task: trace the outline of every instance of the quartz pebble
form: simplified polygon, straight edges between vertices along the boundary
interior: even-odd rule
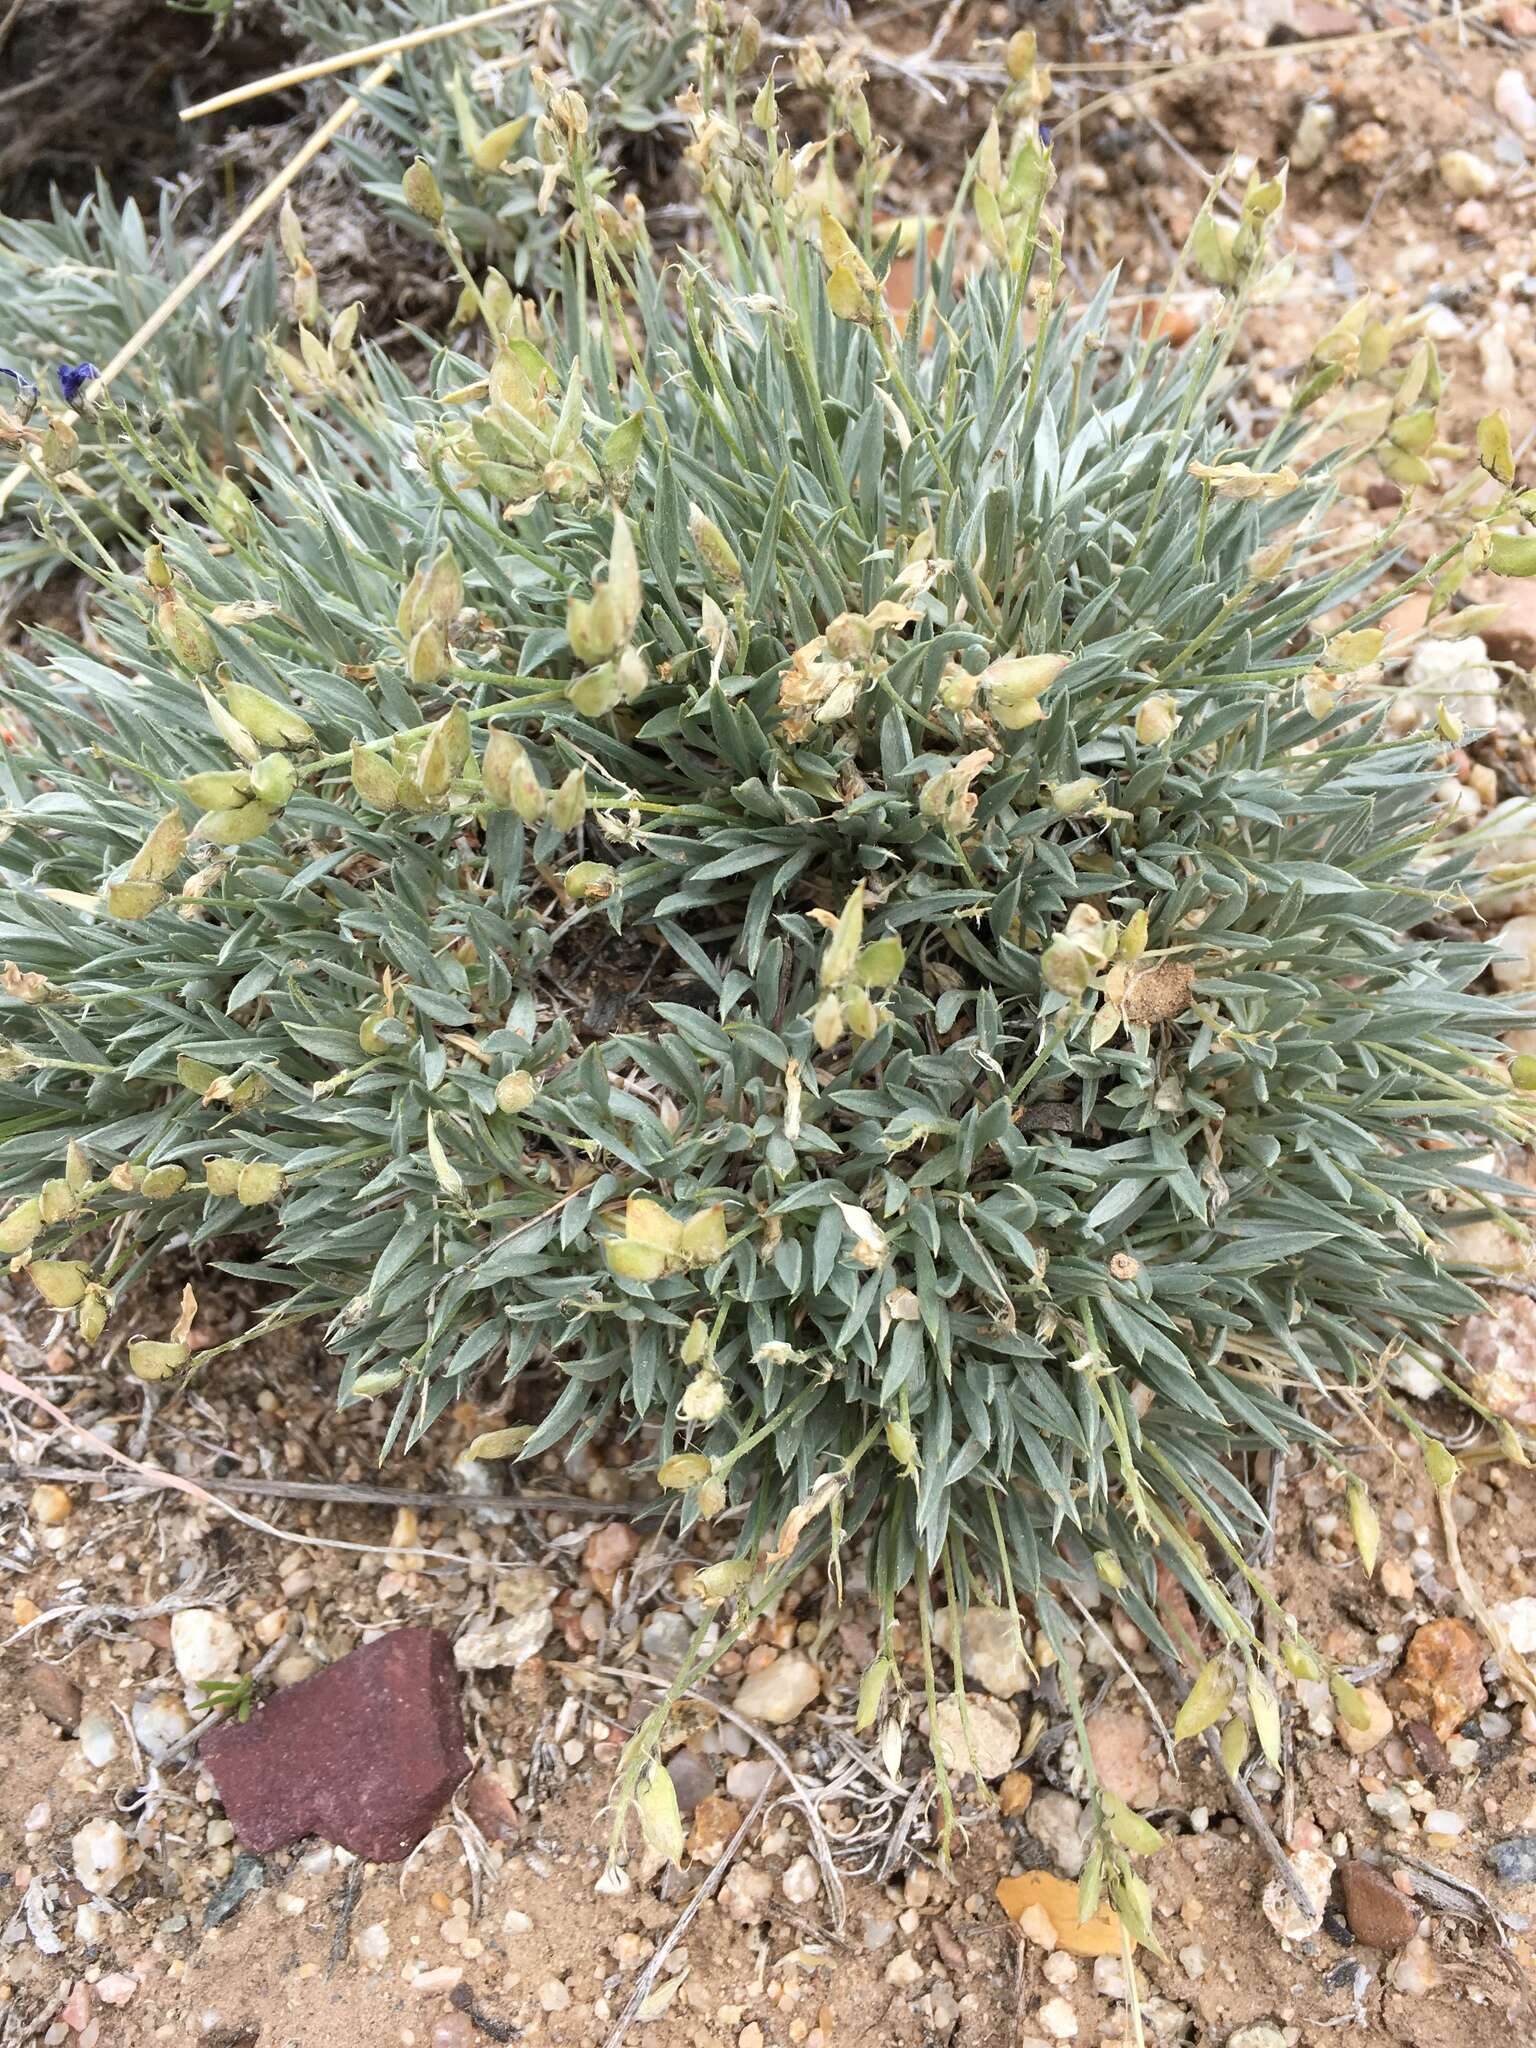
[[[1060,2041],[1076,2039],[1079,2030],[1076,2015],[1070,2003],[1063,1998],[1057,1997],[1041,2006],[1035,2016],[1035,2022],[1050,2039]]]
[[[116,1820],[98,1818],[87,1823],[72,1837],[71,1852],[76,1878],[86,1891],[97,1896],[110,1896],[135,1872],[141,1860],[141,1853]]]
[[[1496,83],[1493,96],[1494,109],[1522,138],[1536,135],[1536,104],[1520,69],[1511,66],[1501,72]]]
[[[783,1726],[793,1721],[821,1694],[821,1674],[808,1657],[798,1650],[782,1652],[772,1663],[748,1675],[736,1695],[735,1704],[738,1711],[749,1718]]]
[[[1421,1996],[1433,1989],[1440,1977],[1428,1941],[1416,1935],[1404,1948],[1391,1965],[1388,1979],[1394,1989],[1408,1996]]]
[[[988,1782],[1001,1778],[1016,1757],[1022,1737],[1018,1718],[1011,1708],[985,1694],[972,1694],[962,1702],[961,1695],[953,1695],[937,1703],[932,1732],[948,1771],[962,1775],[974,1773]]]
[[[1321,1928],[1336,1865],[1333,1858],[1320,1850],[1299,1850],[1292,1854],[1290,1861],[1299,1883],[1312,1902],[1313,1912],[1306,1916],[1289,1889],[1278,1875],[1266,1885],[1261,1905],[1266,1918],[1282,1939],[1297,1941],[1309,1938]]]
[[[99,1708],[91,1708],[81,1716],[76,1733],[83,1758],[93,1769],[100,1769],[112,1763],[119,1753],[118,1724],[113,1716]]]
[[[813,1902],[820,1888],[820,1875],[815,1859],[809,1854],[802,1854],[788,1865],[781,1877],[780,1886],[784,1896],[791,1904],[803,1906]]]
[[[1498,176],[1495,168],[1473,152],[1466,150],[1451,150],[1439,157],[1438,167],[1441,179],[1456,199],[1485,198],[1498,188]]]
[[[242,1653],[242,1643],[238,1632],[227,1616],[213,1609],[189,1608],[177,1612],[171,1619],[171,1653],[177,1672],[185,1684],[192,1686],[233,1677],[237,1673]]]
[[[160,1761],[189,1733],[193,1725],[192,1717],[181,1698],[173,1693],[141,1694],[134,1702],[130,1712],[130,1722],[135,1738],[150,1761]]]
[[[1076,1878],[1083,1869],[1087,1854],[1084,1810],[1069,1795],[1054,1788],[1045,1788],[1036,1793],[1029,1805],[1025,1824],[1030,1834],[1050,1856],[1057,1870],[1069,1878]]]

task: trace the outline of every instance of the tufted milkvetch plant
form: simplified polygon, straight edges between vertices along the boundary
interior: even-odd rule
[[[1329,1418],[1368,1397],[1395,1404],[1394,1357],[1450,1358],[1438,1333],[1477,1301],[1451,1232],[1502,1210],[1497,1147],[1530,1127],[1498,1040],[1513,1013],[1475,988],[1490,949],[1418,933],[1460,873],[1428,802],[1444,737],[1383,737],[1375,580],[1394,533],[1354,547],[1329,519],[1339,402],[1410,493],[1439,480],[1434,350],[1356,307],[1320,340],[1290,408],[1261,436],[1235,427],[1233,346],[1271,263],[1280,181],[1253,181],[1236,223],[1201,215],[1191,253],[1220,290],[1217,314],[1182,348],[1118,322],[1110,279],[1084,304],[1065,285],[1023,50],[1015,96],[933,235],[880,224],[881,152],[855,88],[825,163],[779,138],[771,90],[692,101],[693,155],[713,228],[707,256],[658,263],[642,224],[595,192],[584,108],[566,91],[545,103],[537,153],[574,210],[561,287],[538,311],[467,265],[425,164],[404,185],[472,294],[477,324],[416,394],[383,357],[309,333],[300,360],[308,398],[282,406],[238,500],[190,453],[161,454],[155,541],[133,575],[102,567],[98,650],[9,660],[6,703],[29,737],[4,757],[0,1250],[91,1338],[133,1316],[134,1282],[194,1251],[276,1290],[265,1325],[317,1318],[339,1363],[341,1400],[392,1402],[391,1442],[414,1439],[471,1386],[518,1418],[485,1449],[529,1457],[600,1430],[643,1431],[684,1526],[718,1519],[733,1546],[698,1582],[715,1611],[681,1688],[811,1565],[859,1549],[883,1622],[859,1717],[895,1745],[910,1713],[936,1715],[935,1604],[1025,1609],[1076,1713],[1073,1592],[1096,1580],[1165,1652],[1200,1670],[1178,1725],[1275,1746],[1281,1672],[1329,1673],[1346,1714],[1356,1696],[1284,1616],[1269,1648],[1256,1460],[1298,1442],[1338,1464]],[[1441,623],[1469,567],[1531,568],[1508,438],[1492,419],[1478,448],[1501,493],[1426,566]],[[1146,1928],[1129,1821],[1095,1791],[1102,1836],[1083,1887]],[[652,1841],[676,1841],[656,1756],[663,1706],[626,1754],[614,1841],[636,1799]],[[179,1325],[129,1335],[124,1366],[150,1380],[210,1367]],[[911,313],[889,311],[885,276],[904,249],[916,263]],[[624,1008],[583,1005],[593,980],[628,993]]]

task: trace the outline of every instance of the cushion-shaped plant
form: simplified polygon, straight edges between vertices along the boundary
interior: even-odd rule
[[[107,365],[184,278],[203,251],[183,220],[185,194],[165,193],[152,224],[132,200],[119,205],[100,178],[95,193],[72,210],[56,195],[48,219],[0,219],[0,409],[13,421],[29,416],[41,391],[56,405],[89,394],[93,371]],[[113,404],[133,409],[157,434],[194,443],[211,466],[237,463],[265,363],[265,340],[278,324],[277,268],[271,251],[228,261],[181,305],[113,387]],[[57,468],[75,509],[87,513],[89,532],[102,542],[142,536],[141,496],[148,467],[130,452],[120,475],[97,447],[99,435],[88,421],[57,452]],[[38,585],[60,565],[62,549],[78,547],[77,535],[43,534],[20,511],[39,504],[39,487],[29,480],[9,497],[0,545],[0,586],[23,575]],[[10,470],[21,443],[0,425],[0,475]]]
[[[1074,1631],[1071,1591],[1096,1574],[1155,1642],[1188,1657],[1177,1584],[1226,1639],[1193,1694],[1180,1732],[1240,1714],[1274,1745],[1272,1656],[1227,1580],[1269,1593],[1246,1557],[1263,1515],[1251,1455],[1302,1441],[1334,1461],[1326,1402],[1362,1400],[1476,1301],[1448,1233],[1501,1207],[1491,1148],[1530,1127],[1497,1040],[1512,1013],[1475,990],[1487,948],[1413,933],[1456,884],[1430,801],[1441,739],[1382,737],[1374,579],[1393,538],[1357,545],[1333,529],[1319,399],[1350,387],[1383,456],[1436,476],[1434,353],[1354,310],[1321,342],[1290,409],[1261,435],[1234,427],[1232,350],[1267,254],[1280,186],[1255,181],[1234,224],[1203,213],[1192,249],[1223,295],[1187,347],[1116,327],[1112,279],[1082,305],[1064,285],[1037,130],[988,134],[942,237],[917,236],[917,300],[903,326],[886,310],[881,278],[904,236],[872,231],[873,143],[856,110],[848,218],[802,204],[813,161],[785,154],[766,89],[749,123],[731,99],[698,110],[693,150],[715,225],[711,261],[659,266],[639,226],[595,198],[582,108],[560,93],[542,119],[576,222],[561,293],[536,317],[498,274],[465,277],[478,325],[418,397],[385,362],[310,337],[302,362],[325,402],[286,409],[256,488],[236,504],[193,461],[165,463],[164,515],[141,576],[109,578],[98,616],[105,652],[10,663],[7,705],[35,737],[4,758],[2,1251],[96,1334],[146,1270],[203,1253],[278,1290],[266,1324],[320,1318],[348,1401],[388,1398],[409,1438],[469,1389],[508,1390],[509,1424],[485,1449],[528,1456],[596,1430],[644,1430],[685,1523],[730,1513],[736,1555],[699,1582],[733,1609],[725,1645],[811,1560],[859,1538],[885,1628],[862,1719],[904,1715],[896,1604],[914,1584],[932,1713],[931,1601],[1023,1603],[1058,1653]],[[1430,563],[1441,616],[1469,564],[1529,567],[1512,494]],[[149,1379],[198,1369],[183,1323],[130,1340],[125,1365]],[[649,1723],[625,1770],[655,1840],[675,1840]],[[1135,1925],[1145,1912],[1123,1848],[1105,1834],[1095,1867]],[[1506,436],[1488,422],[1484,465],[1512,488]],[[426,165],[405,186],[427,220],[443,212]],[[1283,1660],[1316,1676],[1323,1664],[1286,1624]]]

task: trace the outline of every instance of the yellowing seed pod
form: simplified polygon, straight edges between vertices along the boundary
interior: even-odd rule
[[[1493,533],[1489,554],[1489,566],[1496,575],[1520,577],[1536,575],[1536,535],[1501,532]]]
[[[716,1204],[696,1212],[681,1229],[680,1254],[690,1265],[701,1266],[712,1264],[724,1257],[727,1246],[727,1234],[724,1207]]]
[[[617,871],[610,865],[594,862],[581,862],[569,869],[563,879],[563,887],[573,901],[605,901],[613,895],[618,881]]]
[[[218,661],[217,647],[210,630],[199,614],[183,598],[169,593],[162,601],[157,612],[157,627],[163,641],[176,660],[193,675],[199,677],[213,673]]]
[[[265,834],[277,814],[263,804],[252,801],[227,809],[211,811],[199,819],[193,829],[193,837],[221,846],[234,846],[248,843]]]
[[[354,741],[352,745],[351,780],[354,789],[361,798],[376,809],[388,811],[402,807],[405,801],[406,780],[374,749],[365,747]]]
[[[700,1364],[710,1353],[709,1326],[703,1317],[695,1316],[692,1320],[680,1351],[681,1362],[690,1367]]]
[[[432,725],[417,761],[414,778],[416,786],[427,799],[436,800],[447,794],[468,761],[471,744],[471,730],[466,712],[461,706],[456,706]]]
[[[426,686],[439,681],[448,669],[448,647],[444,631],[436,622],[429,619],[413,632],[407,652],[406,671],[409,681],[420,686]]]
[[[431,225],[441,225],[445,216],[445,203],[437,180],[431,168],[422,157],[417,157],[404,173],[401,185],[402,195],[408,207]]]
[[[65,1179],[52,1179],[44,1183],[39,1193],[38,1201],[43,1223],[52,1226],[69,1220],[81,1209],[80,1193]]]
[[[1366,1486],[1357,1478],[1351,1478],[1347,1490],[1347,1500],[1350,1523],[1362,1564],[1368,1578],[1374,1574],[1380,1543],[1380,1522]]]
[[[689,511],[689,531],[695,547],[706,566],[729,585],[741,586],[744,581],[739,561],[719,527],[695,504]]]
[[[280,702],[252,686],[231,680],[224,683],[224,696],[229,710],[250,735],[264,747],[283,749],[306,746],[314,742],[315,734],[305,719],[288,704]]]
[[[1100,1797],[1113,1838],[1131,1854],[1142,1855],[1156,1854],[1164,1846],[1163,1837],[1153,1825],[1129,1807],[1123,1799],[1108,1788],[1101,1790]]]
[[[642,1776],[635,1790],[635,1807],[647,1845],[665,1860],[680,1867],[684,1849],[684,1834],[675,1786],[668,1772],[654,1761]]]
[[[682,1420],[706,1425],[718,1419],[728,1407],[728,1392],[722,1377],[707,1369],[696,1374],[684,1389],[678,1404],[678,1414]]]
[[[34,1197],[19,1203],[0,1219],[0,1256],[10,1257],[26,1251],[42,1231],[44,1220],[40,1201]]]
[[[52,479],[68,473],[78,458],[79,438],[70,422],[60,416],[52,419],[43,434],[38,453],[38,459],[45,474]]]
[[[742,1589],[752,1577],[754,1566],[752,1559],[727,1559],[696,1572],[693,1583],[694,1590],[701,1599],[714,1603],[732,1597]]]
[[[198,773],[184,779],[180,786],[189,801],[202,810],[216,810],[236,807],[251,795],[251,786],[248,776],[243,772],[214,771]]]
[[[829,990],[821,999],[812,1014],[812,1033],[818,1048],[825,1052],[831,1051],[845,1034],[846,1022],[843,1004],[835,993]]]
[[[1152,746],[1161,745],[1172,736],[1180,721],[1174,699],[1168,694],[1160,694],[1144,700],[1137,710],[1135,720],[1136,737],[1141,745]]]
[[[544,818],[548,805],[548,793],[540,782],[527,753],[513,735],[501,729],[494,729],[489,733],[482,765],[482,782],[496,807],[514,809],[525,824],[537,824]]]
[[[709,1478],[713,1470],[712,1460],[698,1453],[679,1453],[663,1461],[657,1471],[657,1481],[665,1490],[684,1491],[693,1489]]]
[[[203,1163],[206,1182],[209,1195],[216,1198],[233,1198],[237,1196],[239,1182],[243,1162],[219,1157],[207,1157]]]
[[[1352,1729],[1363,1732],[1371,1727],[1371,1714],[1369,1706],[1355,1686],[1340,1673],[1336,1672],[1329,1677],[1329,1688],[1341,1718]]]
[[[147,1170],[141,1184],[140,1192],[148,1199],[167,1199],[179,1193],[186,1183],[188,1177],[186,1168],[178,1164],[168,1164]]]
[[[642,1284],[648,1284],[662,1277],[671,1263],[669,1255],[658,1247],[626,1239],[611,1238],[604,1241],[603,1249],[606,1263],[615,1276]]]
[[[241,1166],[236,1181],[236,1197],[243,1207],[256,1207],[276,1201],[283,1190],[283,1176],[280,1166],[267,1162],[251,1162]]]
[[[1288,1637],[1281,1643],[1280,1654],[1281,1660],[1292,1676],[1300,1680],[1315,1681],[1323,1676],[1323,1667],[1320,1660],[1298,1637]]]
[[[104,1332],[109,1312],[109,1299],[99,1287],[91,1286],[76,1310],[77,1328],[82,1339],[88,1344],[94,1344]]]
[[[569,773],[549,801],[548,814],[551,825],[561,833],[570,833],[582,822],[589,804],[583,769],[576,768]]]
[[[185,1366],[190,1358],[190,1347],[184,1343],[136,1339],[129,1342],[128,1357],[130,1369],[136,1377],[148,1382],[163,1381]]]
[[[497,1109],[506,1114],[519,1114],[530,1108],[538,1093],[537,1079],[525,1070],[517,1070],[501,1077],[496,1084],[495,1097]]]
[[[888,1419],[884,1426],[886,1445],[892,1459],[905,1477],[914,1479],[919,1469],[917,1441],[909,1427],[898,1419]]]
[[[1219,1739],[1222,1763],[1229,1776],[1235,1779],[1246,1759],[1250,1745],[1250,1736],[1247,1723],[1235,1718],[1228,1721],[1223,1728]]]
[[[256,799],[273,811],[280,811],[291,798],[297,785],[296,770],[284,754],[272,753],[262,757],[249,772],[252,792]]]
[[[1228,1712],[1235,1690],[1235,1681],[1227,1660],[1218,1654],[1203,1667],[1180,1707],[1173,1731],[1176,1742],[1195,1736],[1212,1726]]]
[[[84,1299],[90,1282],[89,1266],[79,1261],[38,1260],[29,1262],[26,1271],[38,1293],[49,1306],[61,1310],[75,1307]]]

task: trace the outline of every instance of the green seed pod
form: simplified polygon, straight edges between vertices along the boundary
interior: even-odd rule
[[[529,1425],[516,1425],[477,1435],[463,1454],[463,1461],[495,1461],[517,1456],[533,1435],[535,1430]]]
[[[218,661],[217,647],[210,630],[199,614],[183,598],[168,594],[159,605],[157,624],[161,638],[177,661],[194,676],[201,677],[213,673]]]
[[[1495,575],[1519,577],[1536,575],[1536,534],[1521,534],[1497,531],[1492,538],[1489,556],[1489,566]]]
[[[403,1368],[380,1368],[360,1373],[354,1380],[350,1391],[355,1398],[374,1398],[399,1386],[404,1378]]]
[[[1131,1854],[1140,1855],[1156,1854],[1164,1845],[1163,1837],[1155,1827],[1132,1809],[1114,1792],[1102,1789],[1100,1796],[1112,1837]]]
[[[646,1844],[657,1854],[676,1866],[681,1867],[685,1843],[676,1789],[668,1772],[657,1763],[652,1763],[641,1778],[635,1790],[635,1805]]]
[[[1355,1686],[1340,1673],[1336,1672],[1329,1677],[1329,1688],[1341,1718],[1349,1727],[1358,1731],[1368,1730],[1371,1725],[1371,1714],[1369,1706]]]
[[[1435,1438],[1425,1436],[1421,1446],[1426,1471],[1437,1490],[1452,1486],[1459,1475],[1459,1467],[1456,1460],[1444,1444]]]
[[[220,1157],[208,1157],[203,1162],[209,1196],[217,1198],[233,1198],[237,1196],[240,1176],[243,1169],[242,1162]]]
[[[136,1339],[129,1342],[128,1359],[130,1369],[138,1379],[153,1383],[166,1380],[187,1364],[190,1358],[190,1347],[184,1343]]]
[[[689,514],[689,532],[695,547],[706,567],[728,585],[741,587],[744,580],[739,560],[718,526],[698,506],[691,506]]]
[[[668,1255],[660,1248],[626,1239],[611,1238],[604,1241],[603,1250],[607,1264],[615,1276],[642,1284],[649,1284],[662,1277],[670,1263]]]
[[[38,1260],[29,1263],[26,1269],[28,1277],[46,1303],[57,1310],[76,1307],[86,1296],[90,1278],[89,1266],[77,1261]]]
[[[273,811],[280,811],[293,795],[297,782],[296,770],[284,754],[272,753],[262,757],[250,771],[250,783],[253,794],[259,801]]]
[[[173,586],[172,574],[166,562],[162,545],[158,542],[153,542],[145,549],[144,566],[146,581],[152,589],[161,592],[169,591]]]
[[[917,1442],[911,1430],[899,1420],[887,1419],[884,1428],[887,1449],[898,1468],[906,1478],[914,1478],[919,1470]]]
[[[184,779],[180,786],[189,801],[200,810],[219,810],[237,807],[251,795],[251,783],[244,772],[215,772],[199,773]]]
[[[10,1257],[26,1251],[45,1227],[40,1200],[33,1198],[20,1202],[0,1220],[0,1256]]]
[[[520,1069],[502,1076],[497,1082],[495,1092],[496,1108],[503,1113],[515,1115],[526,1111],[537,1097],[539,1084],[533,1074]]]
[[[188,1177],[186,1168],[178,1164],[170,1164],[149,1169],[144,1176],[140,1190],[147,1199],[167,1199],[179,1193],[185,1185]]]
[[[1223,1765],[1229,1776],[1236,1778],[1246,1760],[1250,1745],[1250,1735],[1247,1723],[1234,1717],[1226,1723],[1221,1732],[1220,1748]]]
[[[468,760],[471,743],[471,730],[466,712],[461,706],[455,706],[432,726],[417,761],[414,777],[415,785],[430,802],[446,796]]]
[[[1267,1678],[1254,1667],[1248,1672],[1247,1695],[1255,1731],[1263,1754],[1272,1767],[1279,1768],[1281,1752],[1281,1719],[1279,1701]]]
[[[52,1226],[68,1221],[81,1209],[80,1193],[65,1179],[52,1179],[44,1183],[38,1198],[43,1225]]]
[[[495,807],[515,809],[525,824],[536,824],[544,818],[548,795],[539,781],[526,752],[513,735],[502,729],[494,728],[489,732],[481,767],[482,783]]]
[[[585,718],[594,719],[603,717],[625,699],[617,663],[606,661],[567,683],[565,689],[566,698]]]
[[[1523,1092],[1536,1092],[1536,1056],[1528,1054],[1519,1054],[1510,1063],[1510,1077],[1514,1086]]]
[[[1060,936],[1048,945],[1041,958],[1041,973],[1046,986],[1058,994],[1075,998],[1082,996],[1091,984],[1096,965],[1084,949],[1074,941]]]
[[[153,883],[140,883],[114,878],[108,882],[104,895],[105,906],[110,916],[126,921],[137,921],[149,915],[166,901],[166,892],[160,885]]]
[[[1201,1734],[1228,1713],[1235,1690],[1235,1681],[1228,1661],[1219,1654],[1209,1660],[1198,1675],[1180,1707],[1173,1730],[1175,1742]]]
[[[841,999],[844,1021],[850,1034],[862,1043],[874,1038],[880,1027],[881,1014],[865,987],[850,984],[843,992]]]
[[[1358,1478],[1351,1478],[1347,1490],[1347,1500],[1350,1523],[1362,1564],[1368,1578],[1374,1574],[1380,1542],[1380,1523],[1366,1487]]]
[[[76,1193],[82,1193],[90,1182],[91,1174],[89,1162],[83,1150],[76,1141],[71,1140],[66,1153],[65,1179],[68,1187]]]
[[[420,686],[428,686],[440,680],[449,668],[446,636],[441,627],[429,619],[418,628],[412,636],[407,653],[406,672],[410,682]]]
[[[97,1342],[105,1329],[109,1311],[108,1298],[100,1288],[92,1286],[78,1306],[76,1313],[77,1327],[81,1337],[88,1345]]]
[[[878,1718],[883,1697],[892,1674],[892,1667],[888,1657],[881,1655],[874,1659],[863,1674],[858,1691],[855,1727],[857,1732],[865,1732],[874,1725]]]
[[[237,1200],[245,1207],[256,1207],[276,1201],[282,1193],[284,1180],[281,1168],[274,1164],[263,1162],[250,1162],[240,1167],[235,1188]]]
[[[405,780],[373,749],[352,741],[351,782],[357,794],[376,809],[387,811],[401,808],[404,802]]]
[[[613,895],[618,883],[618,872],[610,865],[596,862],[582,862],[572,867],[563,878],[563,887],[573,901],[604,901]]]
[[[584,820],[588,804],[588,796],[583,769],[577,767],[570,772],[550,799],[548,815],[551,825],[560,833],[570,833]]]
[[[696,1573],[693,1582],[695,1591],[702,1600],[714,1603],[733,1597],[750,1581],[755,1567],[751,1559],[727,1559],[706,1567]]]
[[[881,988],[889,986],[899,980],[905,965],[905,951],[901,941],[892,934],[863,946],[857,956],[853,978],[865,988]]]
[[[224,694],[229,711],[262,746],[283,749],[306,746],[314,742],[315,734],[307,722],[288,704],[280,703],[254,687],[234,681],[224,683]]]
[[[263,835],[274,821],[276,813],[261,803],[251,801],[231,808],[212,811],[200,818],[193,829],[193,836],[215,845],[234,846],[245,844]]]
[[[237,758],[248,764],[254,764],[260,757],[261,749],[255,738],[245,727],[204,685],[199,684],[200,693],[215,729]]]
[[[1093,1561],[1096,1574],[1104,1585],[1115,1591],[1121,1590],[1126,1585],[1126,1575],[1117,1557],[1107,1549],[1094,1553]]]
[[[422,157],[417,157],[404,173],[401,186],[402,195],[408,207],[431,225],[441,225],[445,216],[445,203],[437,180],[431,168]]]
[[[1282,1643],[1280,1649],[1281,1660],[1292,1676],[1303,1681],[1315,1681],[1323,1676],[1323,1666],[1315,1654],[1297,1637],[1287,1637]]]
[[[78,459],[79,439],[71,423],[61,416],[52,419],[44,432],[38,451],[38,459],[45,474],[50,478],[57,478],[67,473]]]

